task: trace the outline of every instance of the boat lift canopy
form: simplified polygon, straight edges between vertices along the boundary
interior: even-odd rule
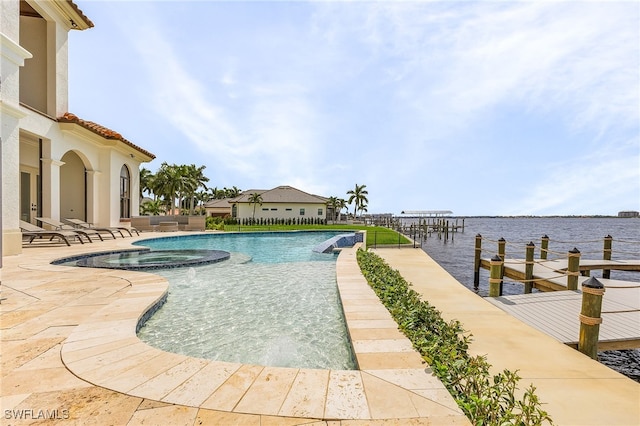
[[[453,215],[453,212],[449,210],[405,210],[400,213],[403,215],[411,216],[426,217],[433,217]]]

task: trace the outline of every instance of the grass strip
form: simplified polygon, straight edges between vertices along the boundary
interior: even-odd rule
[[[303,225],[299,224],[295,225],[234,225],[222,224],[218,229],[228,232],[243,232],[276,231],[308,230],[329,231],[338,231],[351,232],[357,230],[362,230],[367,231],[367,246],[402,245],[411,244],[411,241],[403,235],[391,229],[378,226],[352,225]],[[214,229],[214,226],[208,226],[208,229]]]

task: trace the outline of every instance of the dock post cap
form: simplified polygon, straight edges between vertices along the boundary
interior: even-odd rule
[[[494,255],[491,259],[492,262],[502,262],[502,258],[498,255]]]
[[[506,241],[502,236],[498,241],[502,242],[505,241]]]
[[[604,285],[595,277],[591,277],[587,280],[586,280],[582,283],[582,287],[593,288],[600,289],[604,288]]]
[[[568,252],[571,253],[576,254],[581,252],[575,247],[573,249]]]
[[[531,241],[526,245],[530,247],[531,246],[535,246],[535,244]]]
[[[548,235],[545,234],[542,238],[547,239],[549,239]]]
[[[479,232],[477,235],[476,233],[476,238],[481,237],[481,235]]]

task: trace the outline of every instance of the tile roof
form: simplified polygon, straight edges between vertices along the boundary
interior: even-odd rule
[[[82,11],[72,0],[67,0],[67,2],[71,7],[84,22],[87,28],[91,28],[95,26],[94,25],[93,23]]]
[[[263,203],[294,203],[311,204],[326,203],[326,198],[319,196],[310,194],[290,186],[279,186],[269,190],[251,190],[245,191],[238,197],[233,200],[234,202],[241,203],[248,203],[251,194],[256,193],[261,195]]]
[[[228,198],[224,198],[226,199],[214,199],[204,203],[205,208],[231,208],[230,200],[232,200]]]
[[[126,139],[120,134],[112,130],[98,124],[94,122],[81,119],[72,113],[67,112],[56,120],[61,123],[71,123],[76,124],[106,139],[114,140],[118,140],[147,156],[155,160],[155,155],[134,144]]]

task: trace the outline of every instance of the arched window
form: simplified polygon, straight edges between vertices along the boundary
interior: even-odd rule
[[[120,218],[131,218],[130,207],[130,175],[129,170],[126,165],[123,165],[121,169],[120,178]]]

